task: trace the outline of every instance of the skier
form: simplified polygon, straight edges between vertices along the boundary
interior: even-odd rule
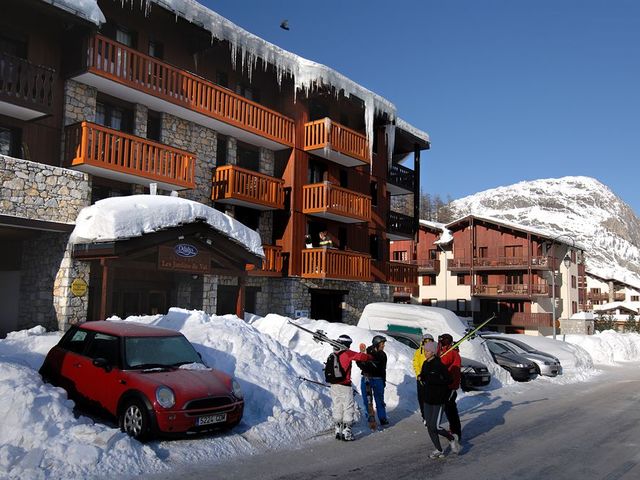
[[[457,453],[460,448],[459,444],[461,437],[461,425],[456,402],[457,396],[457,391],[460,386],[461,374],[461,358],[457,348],[450,349],[453,343],[453,338],[450,334],[446,333],[438,336],[438,354],[442,363],[446,366],[452,380],[448,386],[449,392],[443,408],[448,420],[450,433],[453,435],[454,439],[451,445],[454,452]]]
[[[424,347],[425,343],[434,342],[434,338],[430,333],[425,333],[422,337],[421,345],[415,352],[413,360],[413,365],[416,375],[416,379],[417,395],[421,416],[426,427],[426,421],[424,418],[424,396],[423,394],[424,390],[423,385],[419,378],[423,364],[425,360]]]
[[[351,380],[351,369],[353,361],[371,361],[375,358],[365,352],[364,345],[360,347],[360,354],[349,349],[352,343],[352,339],[347,335],[342,335],[336,340],[347,348],[341,351],[334,345],[334,351],[337,355],[341,368],[345,371],[344,379],[336,383],[331,383],[332,412],[335,425],[335,438],[347,441],[354,440],[352,429],[352,425],[354,420],[355,406]]]
[[[380,425],[388,425],[388,421],[384,399],[384,392],[386,384],[386,375],[387,357],[384,350],[386,339],[383,335],[375,335],[372,340],[372,344],[365,351],[375,359],[373,361],[365,362],[358,361],[357,364],[360,368],[362,372],[361,389],[365,411],[367,411],[369,403],[369,391],[375,400],[377,414]],[[372,429],[375,429],[375,419],[373,419],[373,424]],[[366,387],[368,382],[370,388]]]
[[[427,342],[424,346],[425,361],[424,361],[420,375],[420,379],[424,385],[424,414],[427,425],[428,434],[435,448],[435,450],[430,454],[430,458],[435,459],[444,457],[443,449],[440,442],[439,435],[446,437],[450,441],[452,450],[455,454],[453,443],[454,437],[446,430],[440,427],[439,423],[441,419],[444,404],[449,393],[448,386],[451,382],[451,377],[447,369],[442,363],[436,354],[437,346],[435,342]]]

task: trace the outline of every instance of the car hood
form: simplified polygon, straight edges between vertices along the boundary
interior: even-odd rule
[[[230,387],[231,381],[230,377],[225,374],[214,369],[192,369],[177,368],[169,370],[156,370],[129,372],[130,375],[135,375],[136,379],[151,386],[157,386],[164,385],[170,387],[178,397],[201,398],[211,396],[218,396],[230,394]]]
[[[528,353],[524,354],[520,354],[523,356],[533,361],[540,362],[545,363],[543,362],[547,362],[551,361],[554,362],[556,361],[547,356],[541,355],[534,353]]]
[[[495,358],[503,358],[509,360],[513,362],[529,365],[531,365],[532,361],[525,357],[521,355],[514,353],[497,353]]]

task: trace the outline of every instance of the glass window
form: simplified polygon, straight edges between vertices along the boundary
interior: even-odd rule
[[[163,59],[164,48],[162,43],[157,41],[149,41],[149,45],[148,52],[149,56],[160,59]]]
[[[193,347],[185,337],[181,335],[180,336],[160,337],[129,337],[125,339],[125,365],[129,368],[144,368],[170,366],[179,366],[184,364],[197,363],[202,363],[202,360]]]
[[[116,29],[116,41],[117,41],[129,47],[134,47],[134,36],[132,32],[123,27],[119,26]]]
[[[93,359],[102,358],[106,359],[110,365],[116,365],[118,358],[118,337],[101,333],[96,333],[93,339],[90,343],[86,352],[87,356]]]
[[[64,349],[80,354],[83,352],[87,342],[88,332],[84,330],[78,329],[74,331],[70,330],[68,334],[65,337],[61,345]]]

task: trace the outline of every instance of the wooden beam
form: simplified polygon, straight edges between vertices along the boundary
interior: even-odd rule
[[[236,316],[241,319],[245,318],[244,317],[245,303],[246,275],[239,275],[238,278],[238,295],[236,305]]]

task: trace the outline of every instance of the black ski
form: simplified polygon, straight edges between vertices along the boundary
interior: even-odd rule
[[[495,312],[491,317],[483,322],[475,328],[467,333],[459,341],[454,344],[446,351],[439,356],[442,357],[457,347],[466,340],[470,339],[474,337],[476,332],[496,317]]]
[[[318,343],[320,342],[327,343],[331,345],[339,351],[342,351],[347,349],[344,345],[336,340],[332,339],[327,336],[326,332],[319,330],[314,331],[297,324],[290,320],[288,320],[288,323],[312,335],[314,341]]]
[[[369,428],[374,432],[377,428],[376,416],[373,404],[373,391],[370,380],[369,378],[365,377],[365,389],[367,397],[367,413],[368,419],[367,417]]]
[[[299,376],[298,377],[299,379],[304,381],[318,385],[325,387],[330,388],[331,385],[321,382],[310,379],[305,377]]]

